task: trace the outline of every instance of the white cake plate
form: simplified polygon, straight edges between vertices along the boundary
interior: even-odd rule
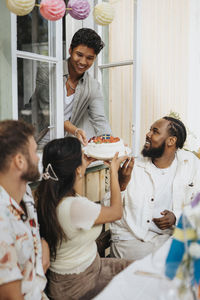
[[[84,154],[88,156],[89,157],[90,157],[100,160],[104,161],[109,160],[110,160],[115,156],[113,155],[109,155],[111,156],[105,155],[107,156],[103,155],[98,155],[92,154],[92,155],[87,153],[87,146],[83,148],[84,152]],[[131,148],[127,147],[125,147],[125,153],[123,154],[119,154],[119,157],[126,155],[128,155],[128,157],[131,153],[132,152]]]

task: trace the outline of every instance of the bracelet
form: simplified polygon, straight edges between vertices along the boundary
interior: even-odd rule
[[[74,131],[74,136],[76,136],[77,138],[78,131],[81,130],[80,128],[76,128],[75,133]]]

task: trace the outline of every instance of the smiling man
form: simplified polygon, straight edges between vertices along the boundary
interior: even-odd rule
[[[104,46],[104,44],[98,34],[94,30],[87,28],[82,28],[75,33],[72,39],[69,51],[70,56],[67,61],[64,61],[63,69],[64,79],[64,127],[67,134],[71,134],[77,136],[84,145],[86,145],[89,138],[96,135],[111,134],[110,126],[105,116],[104,109],[104,101],[99,83],[89,75],[88,70],[93,64],[97,56]]]
[[[111,224],[112,241],[111,248],[113,256],[128,259],[139,259],[155,251],[169,238],[172,233],[173,227],[181,213],[184,205],[188,204],[196,192],[200,190],[200,160],[192,153],[182,149],[186,138],[186,129],[184,125],[181,121],[171,117],[163,117],[152,125],[149,131],[146,135],[146,140],[142,152],[143,157],[135,160],[134,166],[131,174],[123,176],[123,169],[119,175],[122,194],[122,198],[124,205],[124,211],[122,219]]]
[[[111,134],[111,128],[105,116],[104,107],[104,100],[100,85],[97,80],[92,77],[88,71],[93,64],[98,55],[103,48],[104,44],[99,35],[93,30],[89,28],[82,28],[76,32],[72,38],[69,50],[69,58],[63,61],[63,87],[64,125],[65,135],[74,135],[81,141],[83,145],[87,145],[87,140],[92,137],[104,134]],[[50,72],[53,72],[53,69],[49,69],[49,64],[41,63],[37,65],[36,82],[36,87],[29,101],[24,107],[21,112],[21,118],[22,118],[31,123],[36,118],[37,122],[33,124],[36,128],[36,138],[41,149],[50,139],[50,135],[49,126],[50,118],[49,114],[50,110],[50,95],[49,84]],[[29,114],[31,110],[33,114]]]

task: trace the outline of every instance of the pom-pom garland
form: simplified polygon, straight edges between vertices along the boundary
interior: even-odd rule
[[[82,20],[88,17],[88,16],[90,12],[90,5],[87,0],[69,0],[67,7],[69,9],[69,13],[73,18],[78,20]]]
[[[19,16],[23,16],[29,14],[33,9],[35,5],[35,0],[7,0],[6,3],[9,10],[13,13]]]
[[[95,22],[100,25],[107,25],[111,23],[113,21],[115,12],[113,6],[109,3],[103,2],[99,4],[98,4],[94,7],[93,14]]]
[[[90,12],[90,5],[88,0],[69,0],[67,7],[67,9],[64,0],[43,0],[37,5],[35,0],[6,0],[7,6],[10,11],[15,14],[19,16],[23,16],[29,14],[33,10],[34,6],[38,6],[40,8],[40,12],[43,17],[48,20],[55,21],[61,19],[65,14],[66,10],[68,10],[70,15],[75,19],[80,20],[87,18]],[[113,5],[107,2],[103,2],[98,4],[94,7],[93,14],[95,22],[100,25],[106,25],[110,24],[113,20],[115,12],[114,11]]]
[[[64,1],[62,0],[42,0],[40,4],[40,12],[43,17],[48,20],[55,21],[61,19],[64,15],[66,11],[66,6]]]

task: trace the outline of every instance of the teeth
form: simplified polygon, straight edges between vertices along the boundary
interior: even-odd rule
[[[151,143],[147,141],[144,143],[149,144]]]

